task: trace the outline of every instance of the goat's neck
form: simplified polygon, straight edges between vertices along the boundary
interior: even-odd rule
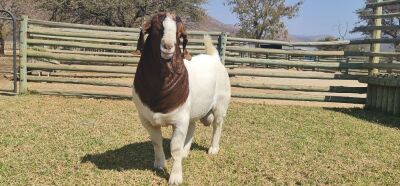
[[[165,60],[160,58],[160,53],[152,53],[152,50],[145,49],[141,57],[135,76],[134,85],[136,93],[138,94],[142,102],[155,112],[167,113],[177,108],[185,102],[189,94],[189,86],[188,73],[184,65],[183,59],[178,47],[176,47],[176,51],[172,60]]]

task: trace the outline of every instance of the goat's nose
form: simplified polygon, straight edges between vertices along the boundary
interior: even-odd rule
[[[165,44],[163,45],[164,49],[165,49],[169,50],[173,48],[173,45],[169,44]]]

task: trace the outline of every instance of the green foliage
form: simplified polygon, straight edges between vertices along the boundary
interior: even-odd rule
[[[4,9],[9,11],[14,14],[15,17],[21,17],[21,15],[27,15],[32,18],[32,17],[38,19],[43,19],[47,16],[44,15],[48,12],[38,11],[37,9],[37,5],[39,5],[42,0],[0,0],[0,9]]]
[[[131,27],[141,25],[144,17],[147,17],[161,11],[172,11],[184,18],[191,21],[197,21],[204,15],[204,11],[201,5],[207,2],[207,0],[175,0],[173,1],[167,0],[93,0],[89,1],[79,0],[43,0],[41,8],[51,13],[50,20],[57,21],[63,21],[77,23],[95,24],[112,26]]]
[[[371,26],[374,25],[374,20],[372,19],[365,18],[364,16],[368,15],[372,15],[374,14],[373,9],[364,7],[357,10],[356,13],[358,14],[359,20],[358,24],[363,25]],[[382,19],[382,25],[387,26],[396,25],[400,26],[400,17],[392,17],[394,18],[390,18]],[[400,12],[400,5],[392,5],[390,6],[384,6],[383,9],[383,14],[397,13]],[[400,34],[399,30],[384,30],[382,31],[383,37],[394,38],[399,38]],[[350,32],[353,33],[360,32],[364,35],[368,37],[372,37],[372,31],[367,31],[361,30],[356,27]],[[395,49],[395,51],[400,52],[400,43],[394,43],[393,45]],[[364,0],[365,4],[372,3],[376,2],[376,0]]]
[[[364,7],[359,9],[356,12],[359,18],[359,20],[358,24],[371,26],[374,24],[374,20],[372,19],[365,18],[364,16],[369,15],[373,15],[373,9]],[[390,6],[384,6],[383,9],[383,14],[397,13],[400,12],[400,5],[392,5]],[[394,17],[392,18],[382,19],[382,25],[400,25],[400,17]],[[400,37],[400,32],[397,30],[385,30],[384,29],[383,34],[387,37],[395,38]],[[358,32],[362,32],[363,34],[364,35],[369,36],[373,35],[371,31],[364,31],[356,28],[351,31],[353,33]],[[365,4],[376,2],[376,0],[364,0]]]
[[[25,0],[3,0],[1,1],[0,2],[0,9],[2,9],[7,10],[11,12],[17,16],[23,13],[23,8],[22,4],[27,1]]]
[[[245,37],[259,39],[286,39],[288,34],[287,29],[283,21],[283,18],[291,19],[295,17],[297,14],[301,5],[303,4],[303,0],[301,0],[295,4],[288,6],[285,4],[285,0],[226,0],[225,4],[231,7],[233,12],[238,16],[239,20],[239,25],[241,29],[239,33],[240,36]]]
[[[23,1],[19,0],[4,0],[0,1],[0,9],[6,10],[11,12],[11,13],[15,14],[15,16],[19,15],[22,11],[21,5]],[[9,35],[10,31],[10,26],[9,26],[5,23],[9,21],[1,20],[0,18],[0,40],[3,40]],[[3,12],[0,16],[9,17],[9,15],[4,13]],[[0,43],[1,46],[3,44],[1,43]],[[0,53],[2,52],[1,50]]]

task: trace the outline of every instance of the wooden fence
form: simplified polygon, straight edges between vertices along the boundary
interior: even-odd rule
[[[134,55],[132,51],[135,51],[140,29],[134,28],[110,27],[54,22],[28,19],[30,18],[23,16],[21,21],[20,38],[20,87],[19,92],[22,94],[28,93],[28,89],[33,92],[50,92],[43,90],[35,90],[29,87],[27,82],[37,82],[62,83],[103,86],[126,87],[131,87],[131,84],[117,83],[109,83],[90,80],[84,80],[76,78],[63,78],[65,79],[30,75],[34,71],[91,72],[121,74],[134,74],[136,70],[136,66],[139,61],[140,56]],[[205,34],[212,36],[214,44],[222,51],[226,44],[226,33],[217,32],[188,31],[190,39],[187,47],[191,54],[197,54],[204,53],[203,38]],[[225,51],[219,53],[224,57]],[[63,94],[63,91],[58,91],[59,94]],[[88,94],[81,91],[82,95]]]
[[[202,37],[205,34],[211,35],[214,43],[218,47],[222,61],[227,66],[230,76],[242,76],[276,78],[336,80],[356,80],[370,73],[377,73],[378,69],[382,71],[400,70],[400,63],[378,63],[383,58],[399,57],[399,53],[389,52],[379,52],[379,43],[391,43],[398,42],[398,39],[381,39],[377,31],[372,39],[352,41],[312,42],[289,42],[270,40],[260,40],[232,37],[226,33],[212,32],[190,31],[188,48],[192,54],[204,53]],[[139,57],[132,54],[136,47],[139,29],[131,28],[110,27],[32,20],[24,16],[21,23],[20,54],[20,93],[26,93],[30,90],[45,94],[69,95],[80,96],[126,98],[130,96],[116,94],[62,91],[32,90],[27,82],[44,82],[118,87],[131,87],[133,83],[103,82],[92,80],[86,80],[74,78],[59,78],[28,75],[28,72],[37,71],[62,71],[125,74],[134,75]],[[328,86],[280,85],[254,82],[248,83],[232,81],[232,87],[238,88],[306,92],[320,92],[354,94],[361,94],[366,95],[367,87],[341,86]],[[333,96],[296,94],[247,93],[234,93],[232,97],[266,99],[273,99],[352,103],[366,103],[366,98],[358,96]],[[296,72],[286,71],[282,72],[268,71],[255,71],[248,67],[287,68],[294,67],[305,70],[309,69],[330,70],[330,73],[323,73],[313,74],[302,71]],[[369,17],[377,20],[397,15],[379,15],[379,8],[384,5],[399,3],[399,1],[384,1],[367,5],[376,11],[375,15]],[[371,51],[367,52],[351,51],[345,51],[342,47],[361,44],[371,44]],[[337,50],[299,50],[299,47],[309,47],[318,48],[322,47],[337,48]],[[284,46],[284,49],[269,49],[256,47],[264,44]],[[394,29],[378,25],[362,28],[370,30]]]

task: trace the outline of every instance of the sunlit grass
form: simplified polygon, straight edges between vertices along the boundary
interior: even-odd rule
[[[211,128],[199,125],[195,135],[195,143],[189,157],[184,160],[184,180],[186,185],[254,185],[277,184],[308,184],[395,185],[400,182],[400,123],[398,118],[359,109],[332,109],[286,106],[275,106],[232,103],[225,123],[220,154],[213,156],[205,154],[211,139]],[[168,173],[171,168],[171,159],[169,158],[166,173],[156,173],[151,170],[153,157],[152,147],[146,131],[140,125],[133,103],[129,101],[51,97],[33,95],[18,97],[0,97],[0,185],[50,185],[152,185],[167,184]],[[165,127],[164,131],[166,153],[169,153],[169,140],[171,129]]]

